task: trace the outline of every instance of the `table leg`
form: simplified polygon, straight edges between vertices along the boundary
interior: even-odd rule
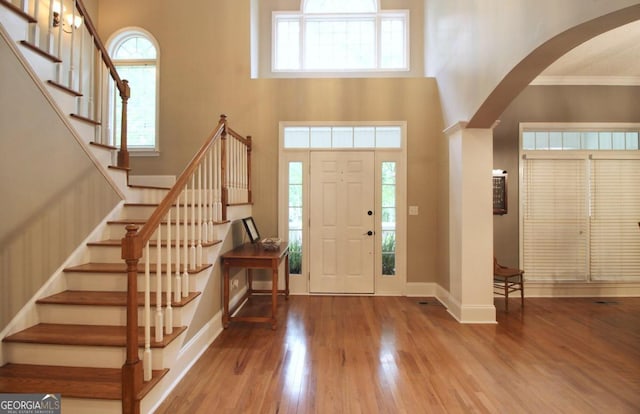
[[[288,300],[289,296],[289,278],[290,274],[289,265],[289,258],[288,253],[287,253],[284,258],[285,262],[285,300]]]
[[[274,259],[272,266],[272,325],[272,329],[275,330],[277,326],[276,314],[277,308],[278,281],[278,261]]]
[[[229,324],[229,282],[229,267],[225,262],[223,265],[223,278],[224,284],[223,310],[222,322],[224,329],[228,328]]]

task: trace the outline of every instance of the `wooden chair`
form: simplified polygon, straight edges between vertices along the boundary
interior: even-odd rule
[[[505,296],[505,311],[508,312],[509,299],[509,294],[516,291],[520,291],[521,299],[521,306],[524,307],[524,270],[515,268],[511,268],[500,265],[494,256],[494,276],[493,280],[494,284],[494,293]]]

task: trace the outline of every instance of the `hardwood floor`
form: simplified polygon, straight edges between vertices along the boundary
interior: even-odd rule
[[[495,325],[462,325],[453,320],[436,300],[399,297],[344,297],[294,296],[287,302],[279,301],[279,328],[273,332],[267,324],[254,325],[235,323],[222,333],[156,412],[165,413],[398,413],[640,413],[640,298],[617,298],[598,303],[596,299],[526,299],[525,308],[514,298],[508,314],[504,314],[504,298],[496,299],[499,323]],[[255,298],[242,312],[267,312],[268,298]]]

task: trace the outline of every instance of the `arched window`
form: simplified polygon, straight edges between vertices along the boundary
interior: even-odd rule
[[[409,70],[408,58],[409,54],[408,27],[410,13],[406,10],[379,10],[378,0],[302,0],[300,12],[273,12],[273,72],[404,71]]]
[[[122,30],[113,37],[108,43],[109,52],[120,77],[129,81],[131,96],[128,102],[127,113],[127,140],[128,148],[132,153],[144,151],[158,151],[158,133],[157,123],[158,101],[158,78],[159,54],[156,40],[148,33],[140,28]],[[120,142],[122,103],[115,89],[111,88],[112,94],[110,98],[110,120],[111,142],[118,146]]]

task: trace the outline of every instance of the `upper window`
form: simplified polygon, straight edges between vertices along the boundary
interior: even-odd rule
[[[593,129],[583,130],[577,129],[557,130],[546,128],[539,129],[527,129],[522,132],[522,150],[529,150],[639,150],[639,133],[638,129]]]
[[[409,14],[408,10],[390,11],[380,11],[377,0],[356,0],[352,1],[332,0],[302,0],[301,12],[273,12],[273,72],[331,72],[362,71],[409,71],[409,45],[408,36]]]
[[[373,148],[398,149],[402,147],[402,127],[398,125],[368,126],[352,126],[348,125],[338,126],[302,126],[284,126],[283,131],[283,148],[288,149],[322,149],[326,148],[337,149],[362,149]]]
[[[110,41],[109,48],[110,54],[119,75],[122,79],[128,80],[131,90],[131,96],[128,101],[127,114],[127,146],[133,153],[143,151],[157,151],[158,66],[158,48],[154,38],[148,33],[139,29],[129,29],[118,34]],[[122,102],[116,90],[112,87],[111,106],[112,110],[110,128],[112,132],[112,142],[118,147],[120,143],[121,130]]]

